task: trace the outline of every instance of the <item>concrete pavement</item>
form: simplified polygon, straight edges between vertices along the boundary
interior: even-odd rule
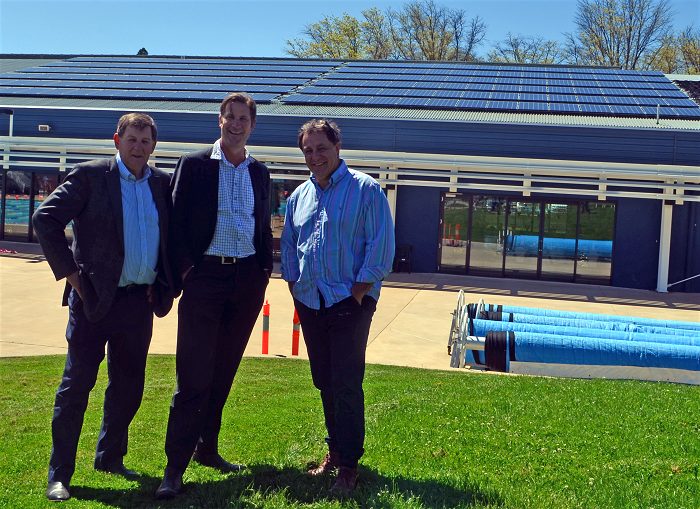
[[[452,312],[456,305],[458,290],[464,289],[467,302],[476,302],[482,298],[488,303],[514,305],[700,322],[700,294],[660,293],[603,286],[434,274],[391,274],[386,281],[372,325],[367,352],[367,362],[372,363],[450,370],[446,347]],[[0,357],[64,354],[66,350],[65,332],[67,309],[60,306],[64,282],[56,282],[37,245],[0,243],[0,249],[23,252],[0,255]],[[276,272],[270,282],[266,296],[271,308],[269,356],[291,357],[293,305],[285,283]],[[175,352],[177,313],[176,308],[166,317],[155,321],[150,353],[171,354]],[[262,314],[257,322],[246,352],[246,356],[261,356]],[[300,358],[307,358],[302,338],[300,342]]]

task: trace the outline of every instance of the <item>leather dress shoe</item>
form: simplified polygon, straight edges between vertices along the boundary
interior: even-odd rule
[[[123,463],[116,464],[105,466],[95,466],[95,470],[112,474],[118,475],[128,479],[138,478],[139,476],[138,472],[129,469],[125,467]]]
[[[358,476],[357,469],[348,467],[340,466],[338,469],[338,475],[333,485],[330,490],[330,494],[335,497],[342,498],[349,497],[353,492],[357,486],[358,482]]]
[[[307,475],[315,477],[327,474],[331,472],[337,468],[339,461],[339,457],[338,453],[334,451],[329,451],[331,452],[327,453],[322,461],[318,466],[310,468],[307,472]]]
[[[155,498],[161,500],[170,499],[175,497],[181,493],[183,489],[182,478],[182,474],[177,473],[166,468],[163,479],[161,483],[155,492]]]
[[[47,499],[51,501],[64,501],[70,499],[70,494],[68,490],[68,485],[61,482],[48,482],[46,493]]]
[[[224,473],[237,472],[243,470],[245,467],[239,464],[231,463],[222,458],[219,453],[205,454],[195,451],[195,452],[192,458],[196,463],[216,469]]]

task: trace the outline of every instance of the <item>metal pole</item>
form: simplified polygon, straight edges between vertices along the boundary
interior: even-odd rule
[[[6,201],[7,171],[9,168],[9,148],[8,146],[7,153],[3,155],[3,162],[4,160],[2,175],[2,197],[0,201],[0,239],[4,239]],[[13,137],[13,128],[14,112],[12,109],[2,108],[0,110],[0,114],[5,114],[9,115],[9,122],[8,137]]]

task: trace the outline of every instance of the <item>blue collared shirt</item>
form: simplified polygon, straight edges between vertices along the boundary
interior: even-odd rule
[[[212,240],[205,254],[219,256],[246,257],[255,254],[255,248],[253,242],[255,226],[254,211],[254,195],[248,167],[252,160],[246,149],[246,159],[237,166],[229,162],[221,149],[220,140],[217,140],[213,147],[211,159],[219,160],[219,177],[217,222]]]
[[[132,284],[152,284],[155,280],[159,246],[159,231],[158,214],[148,181],[151,175],[150,167],[146,167],[142,178],[137,180],[127,168],[117,152],[116,160],[119,168],[123,218],[124,250],[125,255],[124,262],[118,286],[126,286]]]
[[[329,185],[323,190],[313,176],[294,191],[287,203],[284,229],[281,237],[282,273],[283,280],[295,282],[293,291],[294,297],[310,308],[320,309],[319,291],[323,297],[326,308],[351,296],[351,289],[354,283],[373,283],[368,295],[375,299],[379,298],[382,279],[390,273],[394,255],[394,229],[388,202],[378,182],[366,174],[349,169],[343,160],[331,176]]]

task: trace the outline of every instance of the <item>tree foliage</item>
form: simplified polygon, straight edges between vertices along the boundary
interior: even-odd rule
[[[539,37],[516,35],[508,33],[505,39],[496,43],[493,49],[488,56],[488,60],[492,62],[516,63],[525,64],[560,64],[565,62],[566,58],[565,51],[557,41],[549,40]]]
[[[670,35],[665,38],[662,44],[655,54],[650,57],[649,67],[667,73],[696,74],[700,73],[700,31],[690,26],[675,35]]]
[[[681,72],[692,74],[700,74],[700,29],[694,29],[691,25],[681,32],[677,39],[681,57]]]
[[[476,47],[484,40],[487,25],[479,17],[469,18],[464,10],[447,8],[438,4],[433,0],[413,0],[398,10],[389,8],[384,11],[374,8],[362,11],[362,21],[346,13],[339,17],[328,16],[317,22],[307,25],[303,32],[304,37],[287,41],[286,53],[296,57],[339,58],[356,59],[465,60],[474,60]]]
[[[343,59],[354,59],[363,58],[363,43],[362,24],[355,18],[346,13],[341,16],[327,16],[317,22],[307,25],[303,32],[306,38],[287,40],[287,53],[298,58],[320,58]]]
[[[646,67],[663,44],[672,29],[672,11],[668,0],[579,0],[577,12],[575,17],[576,33],[567,35],[569,62],[619,67],[626,69],[637,69]]]
[[[673,34],[671,0],[579,0],[574,21],[577,30],[563,35],[562,42],[541,37],[508,33],[505,39],[496,42],[486,56],[487,61],[526,64],[600,65],[630,69],[656,69],[666,73],[700,73],[700,31],[692,26]],[[376,7],[365,10],[359,19],[347,13],[337,16],[328,16],[305,26],[301,37],[287,41],[286,53],[299,58],[444,60],[473,61],[478,60],[477,50],[484,41],[487,27],[480,16],[469,17],[464,9],[452,9],[439,4],[434,0],[409,0],[399,8],[382,10]]]

